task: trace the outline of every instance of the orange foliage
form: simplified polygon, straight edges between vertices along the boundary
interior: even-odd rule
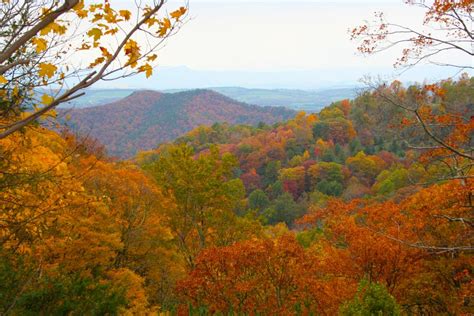
[[[325,229],[325,237],[312,246],[320,250],[322,268],[326,273],[337,274],[351,284],[363,278],[384,284],[400,303],[409,306],[419,304],[411,312],[432,312],[448,311],[452,313],[463,313],[469,309],[469,304],[465,305],[466,293],[472,290],[472,257],[465,252],[473,241],[472,230],[469,226],[459,221],[463,219],[469,220],[470,205],[469,196],[473,189],[472,184],[464,184],[459,181],[451,181],[445,184],[432,186],[417,193],[399,203],[389,201],[381,203],[357,200],[347,203],[337,200],[330,201],[325,209],[314,209],[312,213],[306,216],[300,223],[313,223],[323,221]]]
[[[318,271],[319,264],[317,258],[309,252],[305,251],[296,241],[292,235],[284,235],[274,240],[251,240],[220,248],[210,248],[203,251],[197,260],[195,269],[183,280],[178,284],[178,292],[192,302],[194,306],[206,306],[211,313],[220,312],[226,313],[231,312],[251,314],[258,313],[268,315],[292,315],[299,311],[305,314],[312,312],[318,312],[327,315],[335,313],[343,296],[347,297],[347,293],[351,286],[338,285],[338,291],[332,291],[334,283],[341,283],[336,280],[325,281]]]

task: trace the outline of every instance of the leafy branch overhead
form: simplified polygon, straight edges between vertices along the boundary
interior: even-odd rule
[[[112,80],[142,73],[148,78],[152,75],[158,57],[157,52],[164,42],[178,30],[186,19],[187,7],[182,6],[168,13],[164,13],[168,8],[163,0],[144,6],[137,5],[136,12],[115,9],[108,0],[86,5],[83,0],[45,1],[33,1],[7,0],[0,4],[3,13],[0,40],[0,96],[3,101],[0,110],[0,139],[5,137],[25,127],[56,108],[60,104],[81,96],[81,91],[101,80]],[[46,104],[38,94],[39,90],[49,92]]]

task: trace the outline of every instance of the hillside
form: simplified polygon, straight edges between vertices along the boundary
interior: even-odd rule
[[[154,148],[157,144],[174,139],[200,125],[211,125],[216,122],[227,122],[233,124],[248,124],[255,125],[261,122],[269,124],[288,119],[294,115],[294,111],[278,107],[260,107],[239,102],[213,91],[205,90],[194,90],[175,93],[163,93],[152,91],[138,91],[123,99],[106,105],[82,109],[62,110],[63,114],[67,112],[70,116],[70,120],[66,124],[74,130],[96,138],[105,145],[110,155],[122,157],[131,157],[139,150],[146,150]]]

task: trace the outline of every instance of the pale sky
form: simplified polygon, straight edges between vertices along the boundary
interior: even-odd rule
[[[407,6],[404,0],[367,0],[363,1],[335,0],[331,1],[313,0],[294,1],[262,0],[258,1],[244,0],[189,0],[190,12],[190,19],[175,36],[169,39],[166,45],[159,53],[159,67],[185,67],[198,71],[233,72],[237,71],[248,72],[317,71],[324,73],[341,71],[341,82],[353,81],[356,76],[360,77],[370,72],[377,73],[382,69],[386,72],[392,71],[392,66],[399,52],[395,50],[368,57],[361,56],[356,51],[356,44],[349,39],[348,29],[359,25],[366,19],[371,19],[375,11],[383,11],[388,19],[407,25],[420,26],[423,18],[423,11],[415,7]],[[133,8],[133,0],[110,0],[113,5]],[[170,1],[167,6],[170,10],[183,4],[184,1]],[[349,72],[355,74],[350,78],[342,75]],[[422,73],[423,78],[429,78],[429,73]]]
[[[348,1],[275,1],[223,0],[211,2],[201,0],[190,0],[190,20],[175,37],[170,39],[160,56],[161,64],[167,66],[184,65],[194,69],[219,70],[264,70],[338,68],[366,66],[368,62],[373,66],[391,66],[395,54],[386,54],[367,59],[356,54],[355,44],[349,40],[348,29],[359,24],[366,18],[370,18],[374,11],[382,10],[395,19],[399,19],[416,21],[420,15],[406,8],[400,1],[374,1],[370,2]]]

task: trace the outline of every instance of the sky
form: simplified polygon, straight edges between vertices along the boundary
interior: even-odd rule
[[[189,20],[176,35],[169,39],[166,45],[159,53],[159,67],[156,76],[163,70],[161,79],[154,78],[153,84],[135,80],[109,83],[115,87],[126,87],[131,84],[146,87],[156,84],[161,88],[187,88],[192,87],[237,85],[251,87],[267,87],[310,88],[314,85],[327,84],[342,84],[354,83],[365,75],[395,77],[400,75],[391,67],[400,51],[395,50],[368,57],[361,56],[356,50],[356,43],[350,41],[348,30],[360,24],[366,19],[370,19],[375,11],[383,11],[391,21],[400,21],[409,25],[420,25],[424,13],[418,9],[405,5],[403,0],[335,0],[331,1],[313,0],[295,0],[291,1],[267,0],[252,1],[248,0],[189,0]],[[439,79],[449,74],[445,71],[429,70],[425,67],[404,73],[401,79],[410,80]],[[168,72],[174,68],[180,68],[183,77],[173,81]],[[132,8],[132,0],[111,0],[113,4]],[[171,9],[184,3],[178,1],[170,1],[167,5]],[[272,73],[283,80],[272,80]],[[318,81],[313,77],[326,76]],[[199,76],[203,73],[207,74],[201,80]],[[232,76],[237,79],[232,82]]]
[[[223,0],[211,2],[199,0],[190,0],[190,20],[175,37],[171,38],[159,57],[163,66],[175,66],[182,65],[201,70],[284,70],[357,67],[366,66],[368,62],[372,66],[391,65],[391,56],[375,56],[370,61],[356,54],[356,45],[349,40],[348,29],[357,25],[365,18],[370,18],[375,10],[383,9],[398,18],[412,19],[414,14],[408,16],[404,6],[398,1],[361,2],[355,1],[275,1]]]

